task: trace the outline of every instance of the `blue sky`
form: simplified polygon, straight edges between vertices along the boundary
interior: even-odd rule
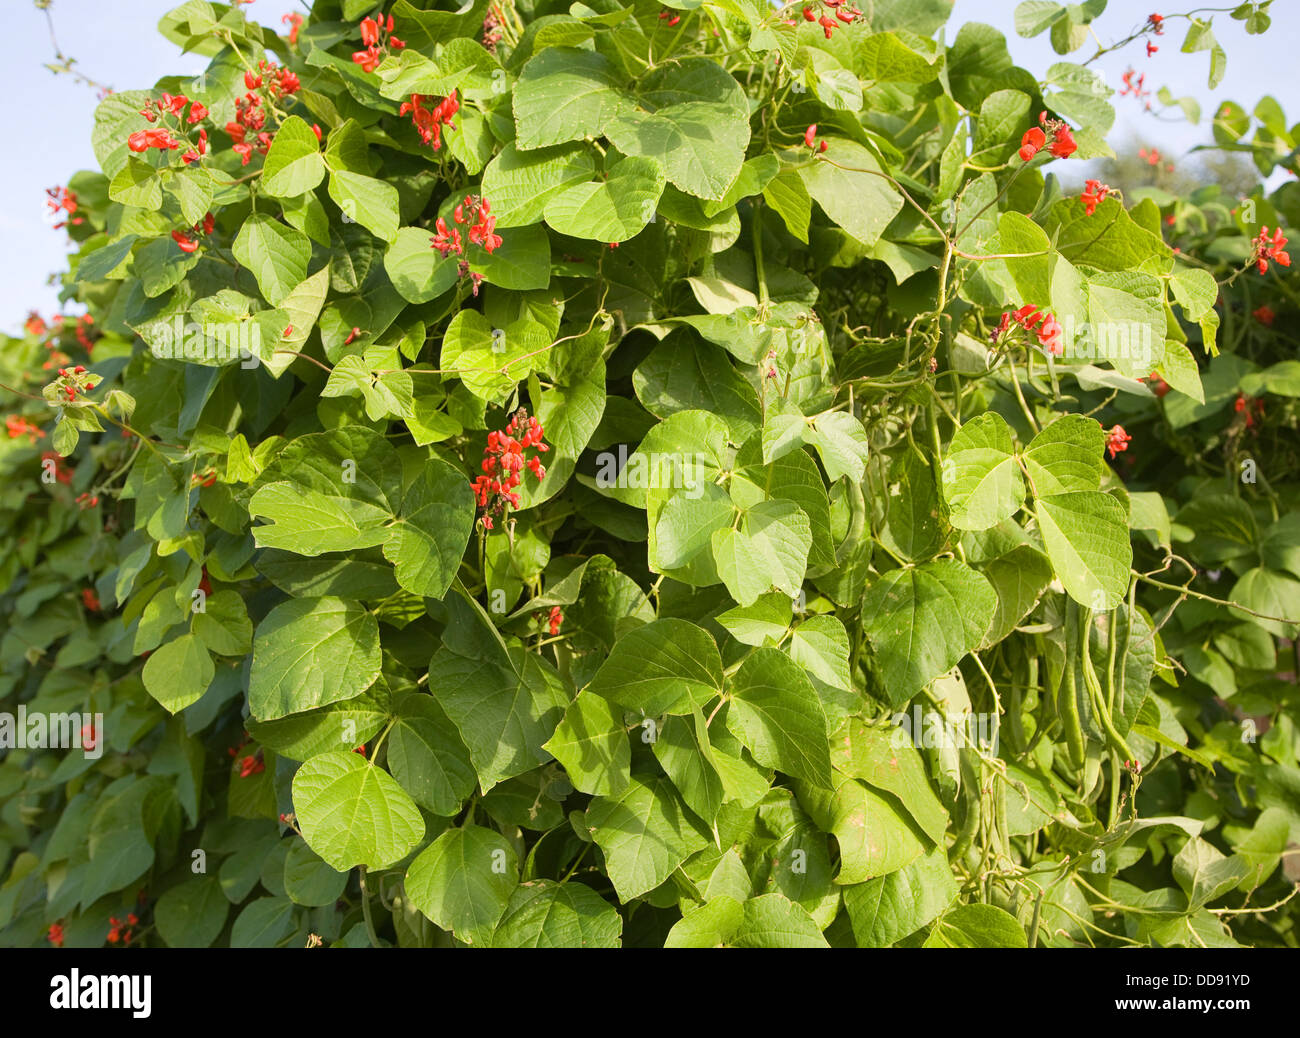
[[[65,182],[74,170],[96,167],[90,141],[96,97],[93,90],[43,68],[51,54],[45,18],[28,0],[7,0],[6,27],[12,40],[23,41],[0,66],[0,104],[11,141],[0,153],[0,191],[12,204],[0,210],[0,329],[16,331],[30,308],[48,316],[58,309],[57,292],[46,283],[50,274],[64,267],[67,250],[63,233],[51,230],[44,203],[44,189]],[[1117,84],[1129,63],[1148,72],[1148,85],[1167,84],[1176,96],[1192,94],[1209,114],[1215,99],[1232,98],[1248,106],[1271,91],[1292,120],[1300,120],[1295,86],[1279,89],[1279,81],[1294,83],[1285,73],[1294,57],[1289,51],[1300,24],[1300,11],[1292,0],[1273,4],[1274,27],[1264,37],[1250,37],[1225,14],[1215,17],[1215,31],[1228,52],[1227,76],[1216,94],[1207,91],[1208,53],[1184,55],[1179,52],[1185,22],[1167,30],[1159,53],[1149,60],[1139,45],[1097,63],[1111,84]],[[52,12],[60,46],[86,75],[119,89],[144,88],[166,74],[195,74],[207,63],[201,58],[183,54],[156,32],[157,21],[179,0],[54,0]],[[956,0],[951,32],[966,21],[985,21],[1007,32],[1015,61],[1041,75],[1057,58],[1044,35],[1030,41],[1018,38],[1011,27],[1017,0]],[[1209,127],[1160,122],[1144,116],[1132,99],[1116,99],[1119,117],[1111,140],[1123,141],[1130,133],[1176,157],[1209,138]],[[1104,40],[1119,39],[1146,17],[1146,9],[1115,0],[1097,27]],[[282,14],[304,8],[294,0],[258,0],[249,10],[260,22],[279,28]],[[1071,57],[1092,54],[1091,46]]]

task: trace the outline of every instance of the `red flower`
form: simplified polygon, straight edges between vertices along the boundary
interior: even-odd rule
[[[1120,425],[1115,425],[1107,434],[1106,446],[1113,460],[1119,453],[1126,451],[1132,438]]]
[[[1167,395],[1171,388],[1165,380],[1156,372],[1151,372],[1150,379],[1152,384],[1151,389],[1158,398],[1162,398]]]
[[[369,47],[377,45],[379,41],[379,26],[374,18],[368,17],[361,21],[360,26],[360,32],[363,45]]]
[[[1158,52],[1159,47],[1149,41],[1146,43],[1146,47],[1148,58]]]
[[[817,20],[817,16],[810,7],[804,7],[802,10],[803,17],[806,21],[813,22]]]
[[[1062,327],[1053,314],[1047,314],[1042,326],[1038,329],[1037,334],[1040,343],[1052,354],[1058,356],[1063,355],[1063,331]]]
[[[1087,180],[1085,190],[1081,197],[1087,216],[1092,216],[1100,203],[1111,193],[1113,189],[1097,180]]]
[[[290,30],[288,34],[288,41],[291,46],[296,46],[298,41],[299,32],[304,19],[300,13],[294,12],[282,16],[282,23],[286,23],[290,25]]]
[[[1046,143],[1046,135],[1042,129],[1035,127],[1026,131],[1022,137],[1022,145],[1019,152],[1021,159],[1026,162],[1031,161]]]
[[[101,611],[101,604],[94,590],[90,588],[82,589],[81,596],[84,605],[88,610],[96,612]]]
[[[1266,326],[1271,327],[1275,320],[1276,315],[1272,309],[1265,304],[1252,312],[1255,319]]]
[[[1068,126],[1063,124],[1057,127],[1054,140],[1050,150],[1052,155],[1057,158],[1068,158],[1076,152],[1078,147]]]
[[[152,148],[157,148],[161,150],[172,150],[180,147],[179,143],[166,129],[152,129],[134,132],[128,136],[128,148],[133,152],[140,153]]]
[[[1254,241],[1253,260],[1257,265],[1260,275],[1268,272],[1268,261],[1273,260],[1285,267],[1289,267],[1291,263],[1289,255],[1284,249],[1288,241],[1283,235],[1280,227],[1276,229],[1275,233],[1270,239],[1267,226],[1262,226],[1258,236]]]
[[[543,427],[536,417],[529,417],[522,407],[514,415],[504,432],[489,431],[482,464],[484,475],[476,477],[472,486],[487,529],[493,529],[493,516],[503,516],[508,509],[520,507],[521,498],[515,491],[522,480],[521,471],[526,466],[540,480],[546,473],[535,456],[525,463],[523,455],[525,450],[532,448],[541,454],[550,449],[543,441],[544,433]]]
[[[361,66],[362,70],[368,73],[373,72],[384,56],[376,46],[369,46],[366,50],[354,52],[352,56],[353,62]]]
[[[826,39],[831,39],[836,25],[835,20],[824,15],[817,20],[824,30],[824,35]]]
[[[48,941],[55,947],[62,948],[64,943],[64,931],[61,923],[54,923],[49,926],[47,934]]]
[[[1026,305],[1012,313],[1013,319],[1028,329],[1033,330],[1037,324],[1041,321],[1043,316],[1038,308],[1031,305]]]
[[[815,123],[808,126],[805,132],[804,137],[805,145],[810,148],[814,148],[814,141],[817,134],[818,124]]]
[[[432,248],[438,250],[444,258],[454,251],[457,255],[462,253],[462,245],[459,230],[455,228],[448,228],[443,217],[438,217],[435,226],[437,233],[435,237],[431,238]]]
[[[1153,12],[1148,19],[1148,23],[1157,35],[1163,35],[1163,26],[1164,16]]]
[[[256,755],[245,756],[240,763],[240,778],[246,778],[265,771],[265,764],[260,749]]]
[[[559,606],[553,606],[550,611],[548,619],[548,625],[549,633],[552,637],[558,634],[564,618]]]
[[[260,88],[263,84],[263,79],[261,75],[250,70],[244,72],[244,82],[247,89],[251,91]]]
[[[193,253],[199,248],[199,242],[183,232],[176,230],[172,230],[171,235],[181,250],[186,253]]]

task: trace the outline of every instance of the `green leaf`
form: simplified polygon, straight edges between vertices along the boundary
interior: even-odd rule
[[[1103,457],[1106,439],[1105,432],[1096,420],[1079,415],[1064,415],[1045,427],[1033,439],[1023,454],[1024,464],[1036,495],[1040,497],[1077,491],[1094,491],[1099,489],[1104,468]]]
[[[799,666],[788,656],[776,649],[758,648],[747,658],[729,682],[727,726],[750,751],[758,762],[816,786],[829,788],[832,782],[825,713],[817,693]]]
[[[387,762],[395,779],[417,803],[439,816],[451,817],[458,813],[464,802],[476,790],[477,778],[469,754],[458,732],[434,697],[420,693],[408,693],[394,704],[394,722],[387,740]]]
[[[894,727],[869,727],[858,718],[850,718],[831,736],[832,764],[840,773],[859,780],[877,790],[892,794],[907,810],[919,829],[936,844],[942,846],[949,816],[930,786],[920,755],[902,728]]]
[[[1083,606],[1099,612],[1112,610],[1127,595],[1132,556],[1127,518],[1123,505],[1112,495],[1098,491],[1082,491],[1052,495],[1037,499],[1038,523],[1054,570],[1069,595]]]
[[[518,858],[512,845],[499,833],[476,824],[448,830],[417,856],[408,869],[404,886],[411,904],[438,926],[454,933],[458,940],[471,944],[486,945],[508,905],[519,880]]]
[[[507,908],[491,938],[493,948],[620,948],[623,921],[617,910],[589,887],[578,883],[563,884],[547,879],[522,882],[512,894]]]
[[[396,566],[396,577],[400,586],[414,594],[430,598],[443,598],[455,577],[473,529],[475,509],[473,492],[463,474],[441,460],[431,458],[424,462],[419,476],[406,491],[401,511],[391,529],[391,537],[383,546],[384,556]]]
[[[846,885],[862,883],[905,867],[925,853],[926,847],[905,817],[897,802],[856,780],[846,779],[839,782],[834,791],[796,785],[800,801],[807,809],[819,828],[835,835],[840,851],[840,867],[835,883]]]
[[[665,948],[821,948],[829,947],[817,924],[807,910],[778,893],[768,893],[741,902],[728,895],[721,895],[686,912],[669,932],[664,944]]]
[[[266,193],[279,198],[294,198],[315,189],[325,176],[325,164],[320,154],[320,143],[309,125],[298,116],[290,116],[280,127],[265,158],[261,186]]]
[[[809,195],[818,203],[829,218],[864,245],[873,245],[903,206],[903,197],[881,176],[882,170],[874,155],[858,143],[841,137],[827,137],[828,152],[797,170]]]
[[[424,822],[414,802],[389,774],[353,752],[337,751],[316,755],[304,763],[293,776],[292,791],[294,810],[306,843],[330,866],[341,873],[360,865],[376,869],[385,868],[403,859],[418,843],[425,831]]]
[[[657,204],[665,185],[664,169],[656,162],[642,157],[627,157],[612,164],[605,179],[567,187],[549,199],[544,208],[546,223],[557,232],[574,237],[589,239],[604,243],[620,243],[636,236],[654,218]]]
[[[235,258],[252,272],[263,295],[272,306],[279,306],[306,277],[311,253],[311,243],[306,235],[277,221],[264,213],[253,213],[244,223],[232,246]]]
[[[711,549],[718,573],[734,599],[746,607],[773,588],[794,597],[802,586],[812,541],[811,529],[807,515],[793,502],[778,500],[761,501],[743,512],[739,529],[725,526],[712,532]]]
[[[637,628],[620,637],[588,686],[587,691],[644,716],[655,716],[666,713],[685,714],[702,707],[720,694],[722,687],[722,664],[716,644],[706,631],[685,620],[666,617]]]
[[[150,655],[140,675],[146,689],[165,709],[174,714],[198,700],[207,689],[215,674],[215,667],[202,642],[192,634],[185,634],[162,646]]]
[[[533,56],[523,68],[513,91],[513,105],[517,134],[517,147],[526,151],[576,140],[603,136],[609,124],[622,113],[631,109],[633,101],[621,88],[621,80],[610,61],[597,52],[566,47],[550,47]]]
[[[725,795],[724,783],[715,762],[707,724],[703,714],[697,709],[690,717],[675,716],[667,718],[653,742],[653,752],[688,807],[708,825],[714,826]]]
[[[251,902],[242,910],[232,926],[230,941],[230,948],[276,948],[280,941],[291,932],[295,905],[285,897],[261,897]]]
[[[1226,857],[1209,843],[1198,837],[1191,837],[1172,861],[1173,875],[1188,898],[1188,910],[1194,912],[1216,900],[1236,887],[1251,872],[1248,863],[1237,856]]]
[[[631,749],[628,734],[621,719],[606,700],[588,690],[581,693],[568,705],[563,719],[544,748],[558,760],[575,788],[594,796],[610,796],[619,794],[630,780]]]
[[[336,168],[330,175],[328,193],[345,215],[363,226],[384,241],[391,243],[396,239],[399,226],[399,196],[395,187],[383,181],[348,170]]]
[[[904,867],[885,876],[845,888],[844,900],[858,948],[889,947],[925,926],[949,907],[957,896],[958,890],[944,849],[940,847]]]
[[[444,257],[432,248],[430,232],[422,228],[406,227],[399,230],[384,256],[385,269],[398,293],[408,302],[418,304],[433,300],[451,288],[457,282],[459,261],[454,253]]]
[[[112,179],[109,186],[109,198],[125,205],[153,211],[162,206],[162,179],[158,170],[140,159],[131,157]]]
[[[195,876],[167,890],[158,900],[154,908],[154,921],[159,934],[170,948],[205,948],[211,946],[224,928],[230,906],[215,876]]]
[[[869,446],[865,430],[860,420],[847,412],[834,411],[817,417],[806,434],[806,440],[817,449],[831,483],[846,475],[855,482],[861,482],[869,454]]]
[[[710,200],[720,200],[739,174],[750,138],[749,113],[734,79],[712,60],[685,58],[672,71],[677,76],[687,64],[699,69],[708,68],[720,80],[725,80],[741,98],[740,105],[712,100],[695,100],[667,105],[652,113],[638,110],[623,112],[608,122],[604,133],[623,154],[652,160],[665,171],[668,181],[687,194]]]
[[[284,859],[283,880],[286,895],[296,904],[311,907],[324,907],[334,905],[344,892],[349,878],[348,873],[335,870],[321,859],[305,841],[293,840]]]
[[[430,662],[431,690],[455,725],[469,751],[484,793],[497,783],[529,771],[549,758],[544,746],[560,722],[571,695],[554,669],[536,654],[516,649],[495,656],[475,658],[457,654],[444,645]]]
[[[249,687],[249,706],[254,718],[266,721],[352,698],[369,688],[381,672],[378,621],[358,603],[332,597],[292,599],[277,606],[257,625]]]
[[[643,778],[633,776],[627,787],[617,795],[594,798],[586,812],[584,826],[604,854],[608,875],[620,900],[625,903],[660,886],[687,858],[707,845],[709,838],[685,807],[669,780],[663,777]]]
[[[877,665],[889,704],[897,710],[930,682],[948,671],[980,643],[994,615],[998,598],[986,579],[976,571],[954,559],[940,559],[915,568],[887,572],[869,588],[863,604],[867,635],[875,652]]]
[[[591,151],[585,144],[569,144],[523,152],[510,143],[487,166],[483,174],[481,191],[491,202],[498,229],[518,227],[539,222],[548,201],[570,187],[591,181],[596,170]]]
[[[212,654],[223,656],[243,656],[251,650],[253,629],[243,598],[234,590],[223,590],[207,596],[204,603],[204,611],[193,614],[191,631]]]
[[[935,925],[925,943],[925,947],[992,948],[1027,948],[1027,937],[1021,925],[1007,912],[993,905],[973,904],[960,906],[944,914]]]
[[[1009,427],[997,412],[987,412],[963,425],[952,439],[942,467],[942,486],[950,511],[950,522],[956,528],[966,530],[985,530],[1016,514],[1024,502],[1025,489]]]

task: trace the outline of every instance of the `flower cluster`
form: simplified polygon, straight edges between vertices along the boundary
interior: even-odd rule
[[[1107,185],[1095,179],[1086,180],[1085,190],[1081,196],[1081,200],[1085,207],[1086,216],[1092,216],[1099,205],[1107,196],[1115,190]]]
[[[564,617],[562,612],[559,606],[553,606],[547,615],[540,612],[533,614],[534,618],[546,626],[550,636],[554,637],[559,633]]]
[[[863,14],[860,10],[842,0],[822,0],[822,4],[832,10],[834,14],[833,18],[824,13],[819,16],[813,6],[805,6],[802,10],[802,14],[805,21],[816,22],[821,26],[826,39],[831,39],[836,28],[838,28],[837,21],[848,25]]]
[[[1239,394],[1234,403],[1234,410],[1240,414],[1244,413],[1246,428],[1253,428],[1258,420],[1263,417],[1265,404],[1263,398],[1254,398],[1248,397],[1244,394]]]
[[[1253,311],[1253,317],[1260,323],[1268,327],[1272,327],[1276,319],[1276,314],[1268,305],[1263,305]]]
[[[1118,454],[1127,450],[1132,437],[1119,424],[1107,432],[1106,446],[1113,460]]]
[[[1049,118],[1044,110],[1039,117],[1040,127],[1032,127],[1023,135],[1019,155],[1023,161],[1030,162],[1046,145],[1053,157],[1063,159],[1068,158],[1076,152],[1077,146],[1069,126],[1062,121]]]
[[[391,35],[395,25],[393,16],[389,14],[385,23],[382,16],[378,19],[371,17],[364,18],[359,25],[364,50],[357,51],[352,54],[352,60],[361,67],[364,72],[371,73],[387,55],[389,47],[399,50],[405,47],[405,42]]]
[[[425,106],[428,99],[425,95],[412,94],[409,101],[402,104],[398,110],[401,117],[411,112],[412,121],[423,143],[427,145],[431,143],[434,150],[439,150],[441,145],[441,129],[443,125],[455,130],[452,119],[460,107],[456,92],[452,93],[430,107]]]
[[[64,943],[64,929],[61,923],[57,922],[50,925],[47,932],[47,940],[55,947],[62,948]]]
[[[1004,313],[996,330],[991,337],[995,345],[1003,339],[1010,330],[1013,321],[1027,330],[1035,333],[1041,345],[1054,355],[1059,356],[1063,353],[1064,331],[1057,318],[1052,313],[1044,313],[1038,308],[1031,305],[1026,305],[1011,313]]]
[[[45,432],[22,416],[10,415],[5,418],[6,431],[10,439],[15,439],[25,435],[30,436],[30,442],[34,444],[40,439],[45,437]]]
[[[48,327],[37,311],[32,310],[28,314],[24,323],[24,329],[27,334],[37,337],[43,336],[48,332]]]
[[[497,44],[504,38],[501,29],[503,22],[501,13],[495,4],[491,4],[483,19],[481,42],[482,46],[491,53],[495,54]]]
[[[60,384],[57,391],[58,395],[66,396],[67,402],[74,402],[79,394],[83,394],[95,388],[97,384],[94,376],[87,373],[85,366],[78,365],[70,369],[66,368],[58,368],[58,377]]]
[[[86,588],[81,591],[81,596],[84,607],[89,611],[98,612],[102,610],[102,606],[95,591],[91,588]]]
[[[161,128],[137,131],[130,134],[127,142],[129,150],[136,153],[141,153],[152,148],[163,150],[175,150],[180,148],[181,144],[168,130]]]
[[[680,15],[670,10],[665,10],[660,13],[658,17],[660,21],[666,21],[668,27],[674,27],[682,20]]]
[[[490,431],[481,468],[485,474],[475,478],[473,488],[485,528],[494,529],[494,517],[503,517],[509,507],[519,508],[520,496],[514,492],[522,480],[522,470],[526,466],[539,481],[546,476],[538,455],[549,451],[549,446],[543,442],[544,430],[537,418],[529,416],[525,408],[520,408],[512,417],[504,432]],[[537,453],[525,461],[524,452],[532,447]]]
[[[199,128],[197,143],[191,144],[187,138],[188,128],[200,123],[211,114],[207,107],[198,101],[192,101],[184,95],[174,95],[164,92],[161,99],[149,99],[139,113],[151,124],[174,120],[176,129],[182,136],[178,138],[173,131],[162,125],[133,133],[128,138],[128,146],[131,151],[139,153],[154,148],[164,151],[185,149],[182,159],[185,164],[196,162],[208,151],[207,129]]]
[[[41,456],[42,466],[51,465],[57,482],[66,485],[71,484],[73,477],[73,473],[66,465],[62,464],[61,456],[56,451],[46,451]]]
[[[296,46],[298,42],[299,33],[304,20],[303,14],[293,12],[282,16],[282,24],[288,24],[290,27],[287,37],[290,46]]]
[[[263,757],[263,751],[259,749],[255,755],[248,755],[242,758],[240,762],[240,778],[246,778],[265,771],[265,765]]]
[[[1125,72],[1122,77],[1123,87],[1119,92],[1119,96],[1126,96],[1130,94],[1140,101],[1148,99],[1151,95],[1151,91],[1145,88],[1145,73],[1139,75],[1131,66]],[[1150,106],[1149,99],[1147,105],[1148,110]]]
[[[1147,25],[1153,30],[1156,35],[1163,35],[1163,25],[1164,17],[1157,13],[1149,14]]]
[[[106,938],[109,944],[116,944],[120,941],[125,945],[129,945],[133,936],[133,930],[140,920],[134,913],[128,913],[125,923],[116,917],[109,917],[110,929]]]
[[[173,230],[170,235],[184,253],[192,253],[198,249],[200,243],[199,239],[200,235],[207,236],[212,234],[215,226],[215,220],[213,214],[209,211],[200,223],[195,225],[188,231]]]
[[[99,497],[88,492],[84,492],[76,498],[76,503],[82,511],[87,510],[98,506],[99,502]]]
[[[1266,274],[1269,268],[1269,260],[1275,261],[1285,268],[1292,264],[1289,255],[1284,249],[1288,241],[1283,235],[1280,227],[1276,229],[1274,235],[1270,238],[1267,226],[1262,226],[1258,235],[1253,243],[1254,249],[1251,262],[1255,263],[1260,274]]]
[[[57,214],[61,212],[68,214],[66,219],[53,225],[54,230],[61,229],[69,224],[78,225],[84,222],[84,217],[74,215],[78,209],[77,195],[64,187],[57,186],[46,190],[47,197],[47,204],[52,214]]]
[[[819,125],[815,123],[808,126],[804,134],[804,138],[805,146],[811,149],[825,152],[828,148],[827,142],[823,139],[818,147],[816,140]]]
[[[249,70],[244,73],[244,85],[250,93],[255,90],[264,90],[272,101],[296,93],[301,87],[300,79],[295,73],[275,62],[260,60],[256,72]]]

